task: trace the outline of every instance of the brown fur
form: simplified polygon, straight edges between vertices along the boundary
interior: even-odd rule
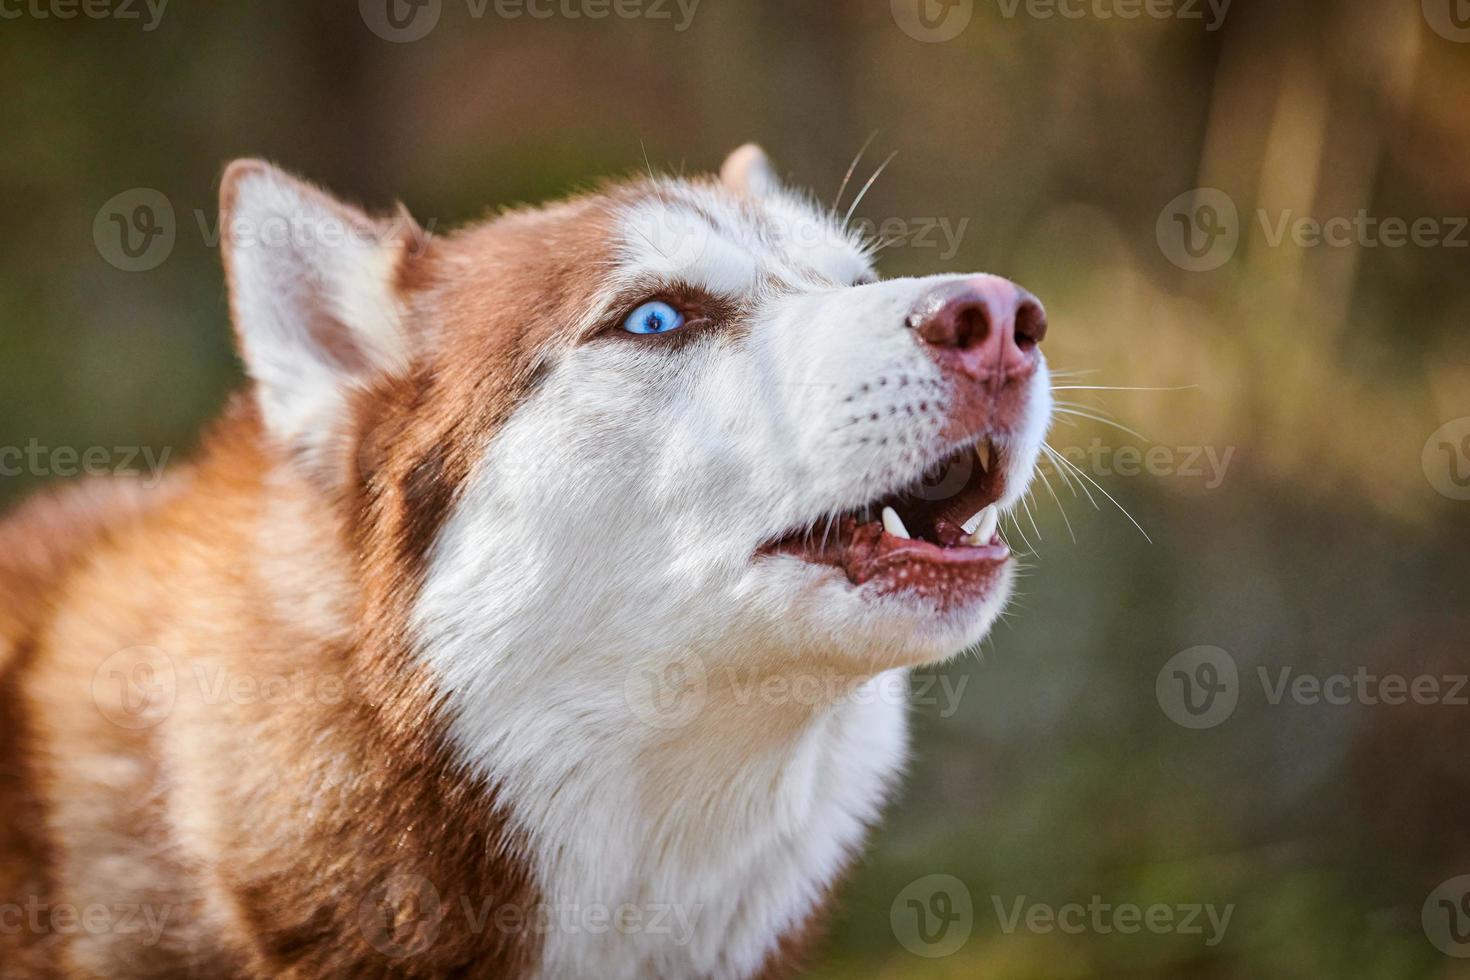
[[[174,473],[146,499],[125,486],[81,490],[22,509],[0,528],[0,905],[47,905],[41,927],[0,928],[0,976],[518,976],[535,962],[534,934],[496,913],[528,912],[537,899],[518,833],[497,803],[497,790],[460,769],[447,748],[442,713],[404,638],[407,618],[430,546],[482,446],[530,389],[545,358],[580,339],[555,325],[573,322],[594,298],[588,268],[609,258],[606,198],[592,196],[542,211],[514,213],[443,241],[405,235],[396,284],[410,313],[414,368],[359,394],[332,470],[305,472],[264,428],[251,399],[239,398],[215,427],[192,470]],[[56,914],[62,905],[107,907],[114,918],[101,932],[75,928]],[[136,904],[166,918],[159,942],[123,927],[120,909]],[[227,230],[236,186],[260,164],[232,166],[221,192]],[[333,341],[332,356],[355,365],[356,351]],[[134,710],[140,689],[155,692],[145,711]]]

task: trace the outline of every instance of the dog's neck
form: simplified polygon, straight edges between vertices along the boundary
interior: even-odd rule
[[[541,977],[742,977],[754,974],[790,937],[806,931],[877,818],[905,759],[906,707],[889,694],[897,686],[875,678],[832,705],[764,704],[757,688],[714,687],[682,694],[702,701],[696,717],[668,730],[624,721],[616,728],[566,702],[546,701],[546,689],[495,707],[498,720],[482,760],[525,838],[543,902],[594,917],[630,907],[636,910],[632,930],[596,935],[573,928],[549,932],[541,957]],[[670,721],[682,721],[672,701]]]

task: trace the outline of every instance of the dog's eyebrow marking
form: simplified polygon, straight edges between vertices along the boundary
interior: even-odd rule
[[[840,288],[872,274],[871,255],[860,234],[845,228],[825,210],[792,194],[777,193],[756,203],[706,186],[660,187],[626,206],[616,233],[620,238],[614,273],[585,329],[612,314],[612,296],[657,292],[659,287],[688,286],[737,304],[768,293]]]
[[[650,200],[635,206],[623,222],[623,258],[619,278],[622,283],[651,278],[689,283],[713,294],[736,299],[748,293],[759,281],[762,262],[750,248],[736,240],[702,208],[665,200]]]

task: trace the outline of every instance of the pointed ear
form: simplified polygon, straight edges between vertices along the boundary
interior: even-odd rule
[[[403,261],[422,244],[422,233],[402,211],[397,218],[378,221],[262,161],[240,160],[227,167],[221,186],[221,243],[237,340],[267,430],[316,471],[332,466],[350,436],[349,404],[353,391],[405,372],[410,358],[397,282]]]
[[[769,194],[779,187],[779,181],[766,154],[758,145],[751,143],[739,147],[729,155],[722,166],[720,173],[721,180],[726,186],[739,193],[758,198]]]

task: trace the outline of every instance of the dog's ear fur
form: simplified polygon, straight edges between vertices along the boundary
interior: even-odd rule
[[[757,144],[749,143],[736,149],[727,157],[720,171],[720,179],[726,186],[739,193],[758,198],[767,196],[779,187],[779,180],[765,152]]]
[[[407,371],[409,348],[398,284],[402,264],[420,244],[422,234],[402,210],[396,218],[378,221],[266,163],[239,159],[226,168],[221,187],[221,240],[236,338],[267,430],[315,473],[330,472],[350,434],[348,407],[352,391]]]

